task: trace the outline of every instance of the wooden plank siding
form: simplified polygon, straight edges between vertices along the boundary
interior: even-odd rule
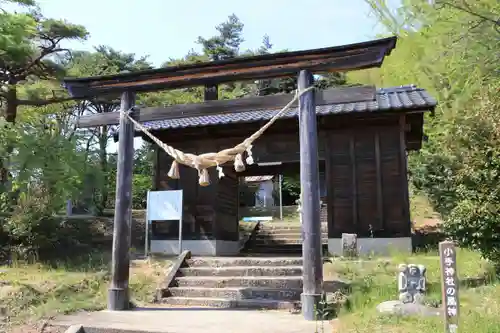
[[[403,137],[400,133],[400,127],[396,125],[365,128],[361,131],[356,131],[349,129],[328,134],[326,164],[328,187],[327,205],[329,228],[329,238],[340,238],[342,233],[356,233],[360,237],[406,237],[410,235],[410,230],[407,195],[406,160],[401,158],[401,141]]]
[[[408,187],[406,173],[406,144],[407,138],[402,130],[407,129],[406,120],[395,117],[384,122],[369,123],[357,122],[349,127],[322,129],[318,138],[320,160],[325,160],[319,165],[325,170],[327,187],[326,205],[329,234],[329,238],[338,238],[343,233],[356,233],[361,237],[406,237],[411,235],[408,199]],[[290,171],[299,170],[292,165],[298,165],[299,157],[298,134],[292,132],[288,134],[266,134],[256,142],[253,148],[254,159],[261,162],[280,161],[289,162],[280,167],[266,167],[250,166],[248,171],[237,175],[230,166],[224,167],[226,176],[219,180],[215,168],[209,169],[211,185],[205,188],[198,185],[198,176],[196,170],[181,166],[181,180],[168,179],[167,174],[172,161],[162,150],[158,156],[155,187],[159,189],[177,189],[181,188],[185,191],[184,234],[185,239],[216,239],[237,240],[238,176],[257,175],[260,168],[266,174],[281,167]],[[187,152],[202,153],[228,148],[242,141],[244,137],[229,136],[225,137],[221,131],[221,137],[208,140],[190,140],[176,143],[175,147]],[[167,233],[173,239],[177,238],[176,227]]]

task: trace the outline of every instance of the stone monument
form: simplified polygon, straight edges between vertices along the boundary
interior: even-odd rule
[[[358,256],[357,236],[358,235],[354,234],[343,233],[342,236],[342,256],[348,258],[353,258]]]
[[[395,301],[387,301],[382,303],[377,306],[377,310],[381,313],[403,315],[412,315],[435,316],[441,315],[440,309],[429,307],[424,304],[424,300],[426,288],[426,267],[422,265],[410,264],[400,264],[399,269],[398,278],[397,276],[399,295],[399,300]]]
[[[416,303],[423,304],[424,296],[426,289],[426,270],[425,266],[412,264],[408,265],[404,264],[399,265],[398,284],[398,288],[400,293],[399,297],[399,301],[403,303]]]

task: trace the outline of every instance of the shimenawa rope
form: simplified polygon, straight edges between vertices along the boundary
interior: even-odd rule
[[[163,142],[150,133],[149,130],[130,116],[131,110],[126,111],[120,110],[121,115],[126,117],[139,129],[168,154],[174,159],[168,175],[171,179],[180,179],[178,163],[197,169],[199,174],[199,183],[202,187],[210,185],[208,170],[209,167],[217,167],[219,179],[224,176],[221,165],[234,160],[235,172],[241,172],[245,170],[245,166],[243,162],[242,153],[247,152],[246,164],[250,165],[254,163],[251,150],[253,142],[259,138],[274,122],[288,111],[295,101],[297,101],[301,95],[315,88],[312,86],[300,91],[296,90],[294,98],[286,105],[262,127],[249,137],[239,144],[232,148],[222,150],[216,153],[206,153],[198,155],[185,153]]]

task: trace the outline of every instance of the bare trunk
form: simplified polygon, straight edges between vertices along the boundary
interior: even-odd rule
[[[16,118],[17,114],[17,105],[18,107],[17,98],[17,92],[15,84],[8,84],[7,89],[6,97],[5,103],[6,101],[5,117],[6,121],[10,123],[15,123]],[[8,190],[9,172],[8,168],[9,158],[8,156],[3,159],[0,159],[0,190],[3,192]],[[7,147],[7,154],[9,155],[13,151],[13,147]]]
[[[108,129],[107,126],[102,126],[101,131],[99,137],[99,160],[101,171],[103,174],[103,181],[101,187],[101,199],[98,205],[99,213],[102,214],[107,205],[108,198],[109,194],[108,187],[109,180],[108,169],[107,150],[108,132],[107,134]]]
[[[17,109],[18,105],[17,96],[17,88],[15,84],[9,84],[6,96],[6,111],[5,115],[6,121],[14,124],[17,116]]]

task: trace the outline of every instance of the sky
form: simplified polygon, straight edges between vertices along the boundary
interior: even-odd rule
[[[373,38],[382,31],[364,0],[309,0],[305,1],[279,0],[196,0],[182,1],[160,0],[93,0],[79,1],[57,0],[39,0],[42,12],[46,17],[62,19],[85,26],[90,33],[89,40],[82,42],[69,42],[62,46],[71,48],[91,51],[96,45],[107,45],[123,52],[134,53],[138,56],[148,56],[149,61],[158,66],[171,58],[183,57],[190,50],[199,48],[195,42],[198,36],[210,37],[216,33],[215,26],[226,20],[229,15],[236,14],[244,24],[242,49],[255,49],[260,46],[264,35],[268,35],[275,51],[286,49],[293,51],[334,46],[365,41]],[[110,152],[116,151],[116,144],[110,143]],[[135,147],[140,146],[141,140],[136,138]]]
[[[226,20],[229,15],[236,14],[244,24],[244,38],[243,49],[259,47],[265,34],[269,35],[271,42],[276,50],[298,50],[333,46],[369,40],[380,30],[374,17],[369,15],[369,6],[362,0],[308,0],[304,2],[288,0],[196,0],[182,1],[160,0],[93,0],[79,1],[57,0],[39,0],[42,11],[46,17],[63,18],[71,22],[84,25],[90,31],[90,37],[85,43],[77,42],[66,45],[76,49],[91,50],[94,45],[109,45],[124,52],[134,53],[140,56],[148,55],[150,61],[158,66],[170,58],[182,57],[192,48],[197,48],[196,40],[198,36],[209,37],[215,34],[215,26]]]

